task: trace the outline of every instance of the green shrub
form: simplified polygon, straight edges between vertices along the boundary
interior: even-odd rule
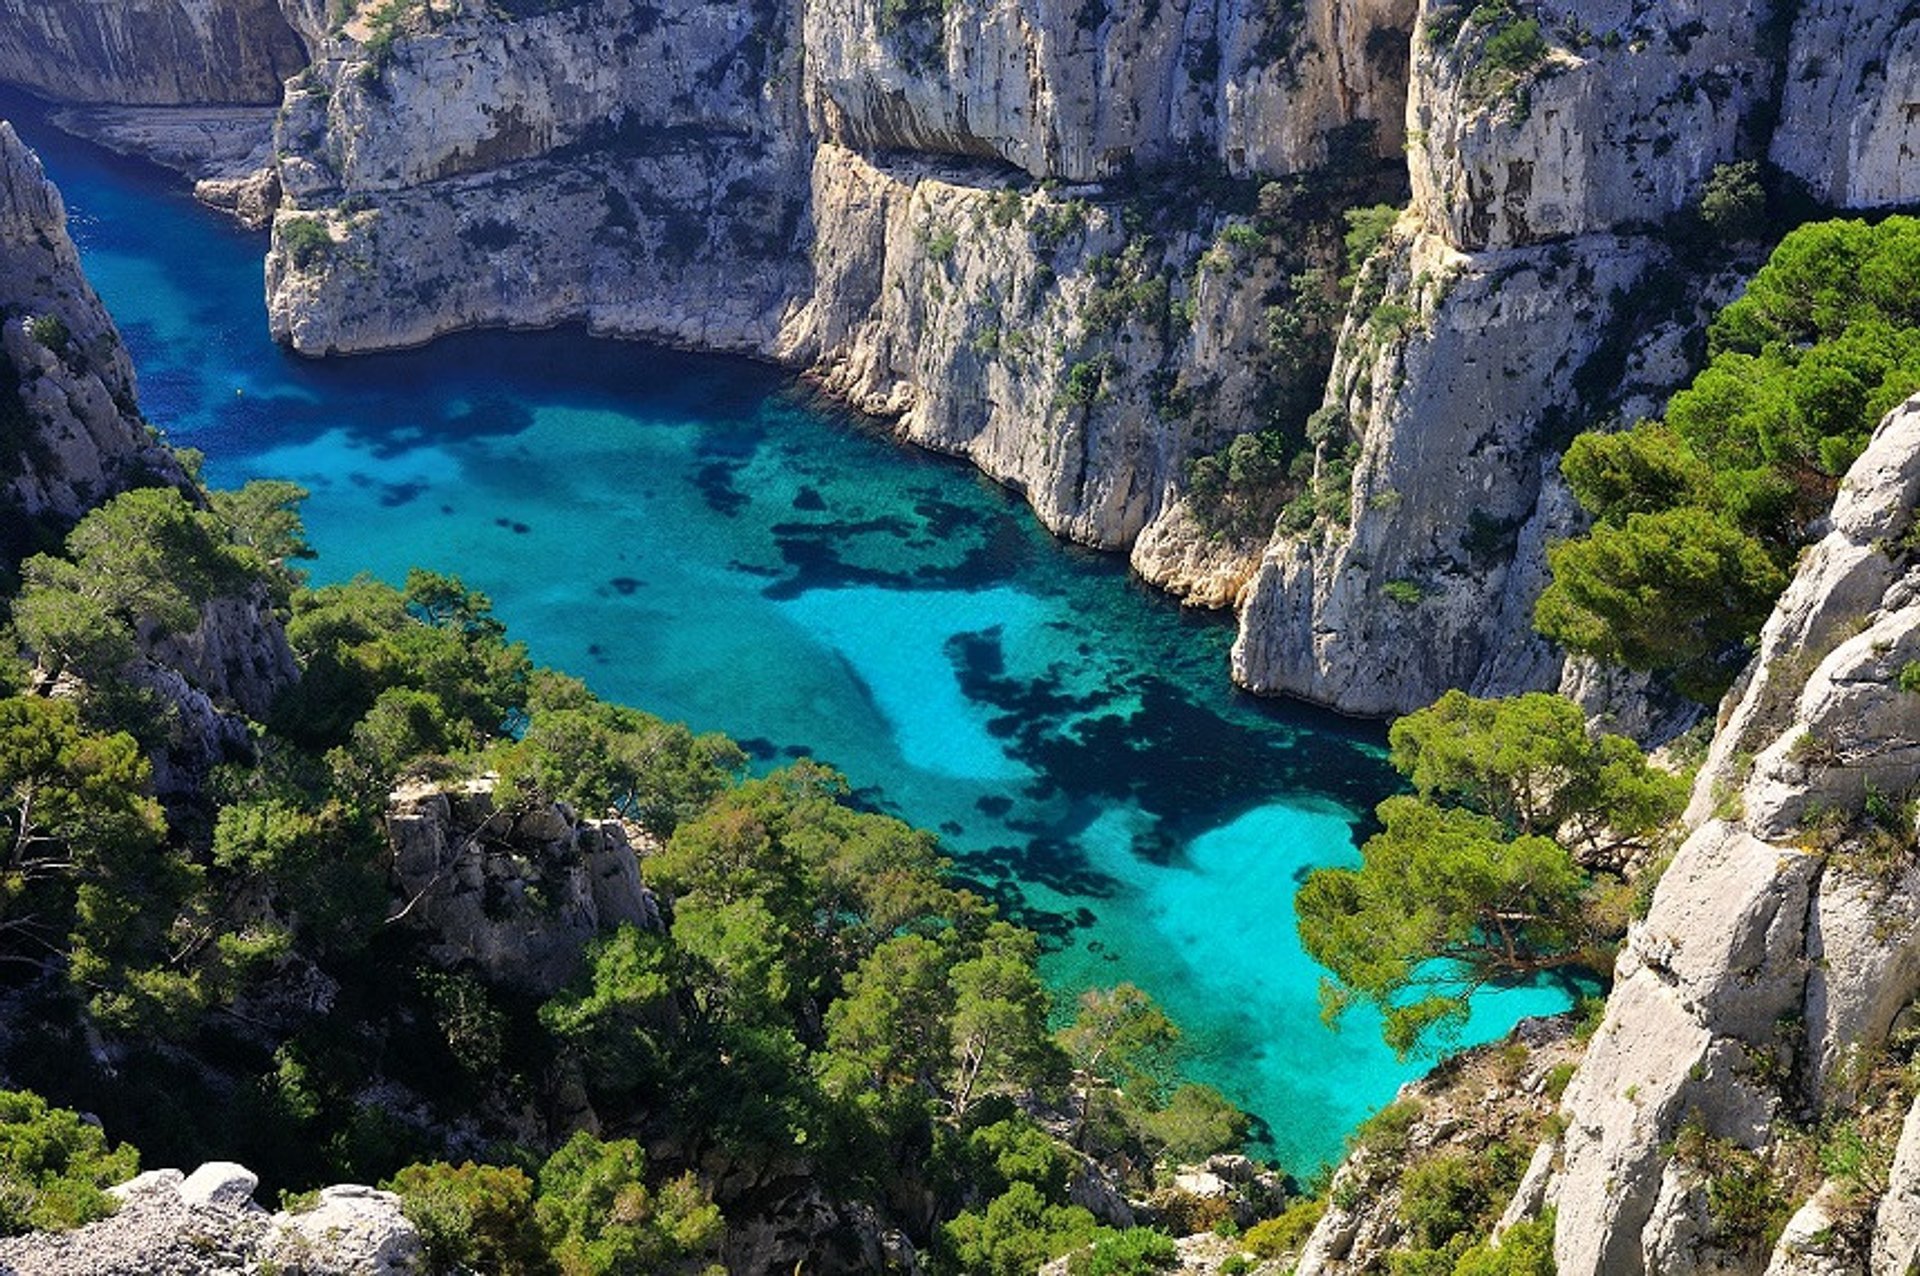
[[[1305,1242],[1325,1212],[1326,1202],[1319,1199],[1302,1199],[1292,1203],[1277,1217],[1265,1220],[1248,1229],[1241,1239],[1245,1248],[1263,1259],[1279,1258],[1295,1253]]]
[[[1144,1276],[1173,1267],[1177,1262],[1178,1253],[1173,1240],[1163,1232],[1151,1228],[1135,1227],[1099,1238],[1086,1253],[1077,1255],[1069,1264],[1070,1276]]]
[[[64,321],[55,315],[34,316],[27,324],[27,332],[37,343],[56,354],[65,354],[71,340],[71,333]]]
[[[1554,1276],[1556,1269],[1553,1254],[1554,1212],[1548,1209],[1539,1219],[1518,1223],[1504,1233],[1497,1244],[1486,1242],[1467,1251],[1454,1266],[1452,1276]]]
[[[22,1091],[0,1091],[0,1237],[36,1230],[61,1230],[76,1227],[112,1213],[116,1203],[102,1189],[133,1177],[139,1171],[138,1151],[124,1143],[110,1148],[103,1132],[70,1110],[53,1108],[37,1095]]]
[[[383,1186],[401,1195],[403,1212],[420,1231],[429,1269],[440,1274],[470,1269],[506,1276],[528,1276],[546,1271],[546,1249],[534,1216],[534,1186],[532,1180],[518,1168],[466,1163],[457,1167],[446,1163],[408,1165]]]
[[[298,216],[282,219],[276,228],[280,247],[296,268],[304,271],[312,268],[327,258],[331,253],[334,243],[331,233],[322,221],[311,217]]]
[[[1715,166],[1702,188],[1699,213],[1703,225],[1723,242],[1748,241],[1762,237],[1767,227],[1767,204],[1760,163],[1751,160]]]
[[[1404,579],[1392,579],[1382,585],[1382,593],[1388,598],[1398,604],[1405,606],[1415,606],[1424,598],[1424,591],[1418,583]]]
[[[1488,38],[1482,50],[1481,65],[1493,71],[1513,76],[1523,75],[1538,66],[1546,56],[1548,48],[1537,19],[1527,18],[1504,27]]]

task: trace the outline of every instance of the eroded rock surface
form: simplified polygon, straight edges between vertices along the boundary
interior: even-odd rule
[[[243,1166],[214,1161],[185,1176],[179,1169],[152,1170],[110,1190],[120,1206],[110,1217],[66,1233],[39,1233],[0,1241],[0,1271],[27,1276],[218,1276],[234,1272],[298,1272],[310,1276],[399,1276],[424,1270],[419,1232],[402,1214],[397,1195],[354,1184],[324,1187],[311,1207],[270,1213],[252,1201],[258,1178]]]

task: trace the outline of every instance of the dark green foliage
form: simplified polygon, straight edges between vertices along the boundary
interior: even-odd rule
[[[1541,598],[1535,619],[1542,632],[1572,649],[1634,667],[1668,671],[1685,693],[1710,701],[1728,686],[1811,526],[1830,504],[1839,479],[1882,416],[1920,386],[1920,310],[1909,282],[1920,265],[1920,220],[1893,216],[1876,225],[1841,220],[1804,226],[1785,238],[1742,296],[1717,317],[1710,330],[1711,363],[1669,405],[1666,419],[1616,436],[1582,435],[1567,452],[1565,471],[1576,493],[1600,523],[1591,535],[1548,551],[1556,580]],[[1754,216],[1757,173],[1735,165],[1709,185],[1717,217],[1736,227]]]
[[[1091,1242],[1101,1230],[1092,1215],[1081,1206],[1053,1203],[1032,1183],[1017,1181],[980,1211],[965,1211],[941,1227],[935,1270],[960,1276],[1029,1276],[1047,1262]]]
[[[214,597],[243,591],[253,578],[254,556],[233,546],[218,516],[193,508],[176,489],[151,487],[124,493],[85,516],[67,537],[64,557],[39,554],[22,564],[23,587],[12,608],[19,637],[50,673],[71,668],[96,684],[113,680],[135,653],[139,636],[191,631],[198,624],[200,607]]]
[[[1554,580],[1536,604],[1536,624],[1542,633],[1569,648],[1634,668],[1660,668],[1669,671],[1679,689],[1701,700],[1713,699],[1729,684],[1743,658],[1743,642],[1758,630],[1787,579],[1761,544],[1718,515],[1694,506],[1647,514],[1630,514],[1622,525],[1600,525],[1586,538],[1549,547],[1548,559]]]
[[[140,1165],[137,1150],[125,1144],[110,1146],[102,1131],[71,1111],[50,1107],[34,1093],[0,1090],[0,1238],[34,1230],[67,1230],[112,1213],[115,1203],[102,1189],[135,1176]]]
[[[724,790],[745,765],[745,756],[733,742],[715,733],[695,737],[683,724],[668,723],[644,713],[598,700],[576,678],[541,670],[530,678],[525,706],[526,724],[518,740],[494,750],[488,761],[500,777],[496,792],[497,803],[564,801],[588,813],[611,811],[637,822],[659,836],[667,836]]]
[[[1589,731],[1580,707],[1559,696],[1536,692],[1510,698],[1478,699],[1454,689],[1430,706],[1397,720],[1389,731],[1393,764],[1425,799],[1457,802],[1497,819],[1505,830],[1518,834],[1543,833],[1567,839],[1595,858],[1642,847],[1683,808],[1688,788],[1683,778],[1649,766],[1642,751],[1624,736]]]
[[[470,1269],[505,1276],[541,1276],[550,1270],[546,1246],[534,1219],[534,1182],[519,1168],[465,1163],[457,1167],[446,1163],[416,1164],[404,1168],[383,1186],[401,1195],[404,1214],[421,1231],[425,1258],[430,1272],[446,1274]]]
[[[721,1214],[690,1172],[650,1187],[644,1181],[645,1157],[633,1140],[605,1142],[581,1131],[550,1157],[539,1171],[536,1218],[564,1276],[614,1276],[635,1272],[666,1272],[714,1247],[722,1227]]]
[[[1715,166],[1702,189],[1699,212],[1702,223],[1717,240],[1723,243],[1755,240],[1763,236],[1767,228],[1767,196],[1762,180],[1762,170],[1759,162],[1750,160]]]
[[[296,215],[281,218],[275,226],[275,235],[281,250],[298,270],[310,270],[325,262],[333,253],[334,243],[331,233],[325,223],[311,216]]]
[[[1143,1276],[1174,1267],[1178,1262],[1178,1252],[1171,1237],[1155,1229],[1135,1227],[1097,1238],[1084,1254],[1075,1255],[1069,1262],[1069,1276]]]
[[[1345,210],[1343,216],[1347,227],[1343,242],[1345,252],[1344,261],[1345,269],[1340,282],[1342,291],[1351,292],[1361,267],[1384,241],[1398,219],[1401,210],[1387,203]]]
[[[1295,900],[1306,950],[1335,975],[1321,990],[1327,1015],[1335,1019],[1358,999],[1381,1011],[1386,1040],[1403,1056],[1432,1036],[1446,1037],[1464,1021],[1472,992],[1488,983],[1570,965],[1605,966],[1605,948],[1623,927],[1606,892],[1573,858],[1577,849],[1588,864],[1608,869],[1647,846],[1685,802],[1685,782],[1649,767],[1641,751],[1624,737],[1589,733],[1579,707],[1546,693],[1483,701],[1453,690],[1433,705],[1397,721],[1390,733],[1393,763],[1412,783],[1417,795],[1390,798],[1377,808],[1384,828],[1363,846],[1361,868],[1315,870]]]
[[[28,333],[40,345],[59,356],[67,352],[71,339],[71,332],[63,320],[56,315],[41,315],[30,320],[27,326]]]
[[[1309,954],[1333,971],[1338,983],[1324,986],[1329,1016],[1337,1016],[1358,997],[1381,1009],[1385,1040],[1404,1056],[1430,1033],[1449,1035],[1464,1022],[1471,994],[1490,980],[1523,975],[1564,963],[1572,955],[1584,878],[1565,851],[1549,838],[1531,835],[1510,839],[1492,818],[1461,809],[1443,810],[1413,797],[1390,798],[1377,809],[1385,829],[1365,843],[1361,869],[1317,869],[1302,887],[1296,902],[1302,939]]]
[[[1453,1276],[1555,1276],[1556,1270],[1553,1253],[1554,1212],[1549,1208],[1540,1218],[1515,1224],[1503,1233],[1497,1245],[1486,1241],[1463,1253],[1453,1268]]]

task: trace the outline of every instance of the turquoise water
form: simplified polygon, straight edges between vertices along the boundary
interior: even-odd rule
[[[912,450],[814,400],[777,372],[740,360],[687,355],[567,333],[462,335],[415,352],[315,363],[289,356],[267,341],[261,298],[261,240],[192,205],[166,176],[69,141],[3,101],[64,191],[87,267],[135,354],[145,412],[179,444],[203,449],[212,484],[288,476],[313,490],[305,514],[322,582],[368,569],[397,582],[411,563],[456,573],[485,592],[538,659],[584,676],[600,694],[738,737],[763,765],[812,754],[845,771],[864,802],[940,832],[961,873],[1047,940],[1046,976],[1061,993],[1129,978],[1147,988],[1186,1030],[1185,1074],[1216,1085],[1262,1120],[1264,1150],[1297,1171],[1336,1157],[1345,1134],[1416,1071],[1394,1061],[1362,1015],[1335,1034],[1317,1018],[1317,970],[1299,949],[1290,904],[1300,876],[1314,865],[1354,861],[1354,820],[1392,787],[1377,729],[1233,693],[1226,679],[1227,623],[1188,615],[1129,580],[1120,562],[1053,541],[1015,500],[961,465]],[[1565,1002],[1559,992],[1515,990],[1482,999],[1470,1035],[1484,1037]]]

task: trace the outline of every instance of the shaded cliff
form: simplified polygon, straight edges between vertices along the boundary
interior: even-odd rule
[[[0,427],[0,572],[10,573],[26,554],[45,547],[87,510],[117,492],[141,483],[184,481],[171,453],[150,435],[136,402],[134,371],[113,322],[83,274],[67,229],[64,205],[34,156],[6,123],[0,122]]]
[[[0,80],[63,102],[167,106],[198,104],[267,104],[279,101],[285,79],[305,64],[305,50],[274,0],[76,0],[55,4],[8,0],[0,6]]]

